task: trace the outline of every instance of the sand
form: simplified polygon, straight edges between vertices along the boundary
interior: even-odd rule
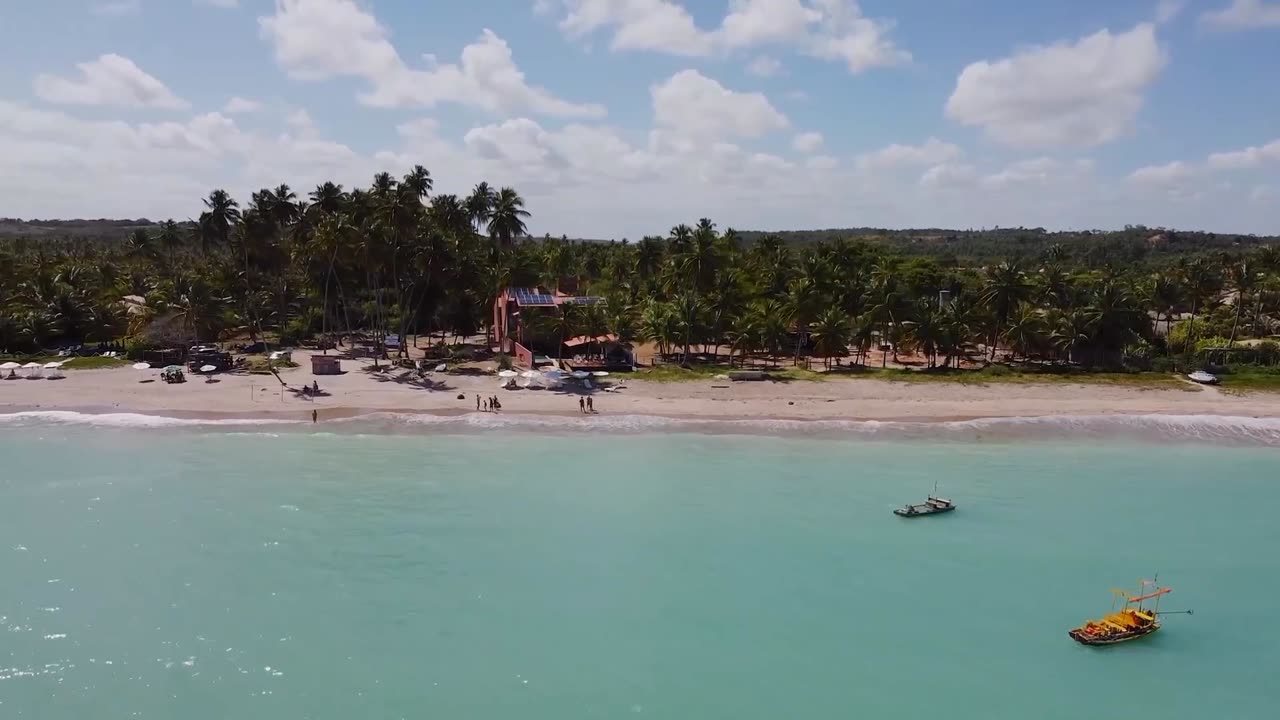
[[[1186,389],[1143,389],[1109,385],[1037,384],[966,385],[947,383],[906,383],[867,379],[788,382],[751,382],[703,381],[668,383],[646,382],[619,375],[608,379],[626,386],[616,392],[595,391],[592,395],[598,413],[652,415],[681,418],[733,419],[950,420],[995,417],[1035,417],[1057,415],[1208,415],[1280,418],[1280,402],[1268,394],[1235,395],[1188,384]],[[219,374],[214,383],[190,374],[186,383],[171,385],[159,381],[159,370],[139,371],[128,369],[68,371],[64,380],[0,380],[0,412],[31,410],[71,410],[85,412],[129,412],[177,417],[310,419],[314,409],[321,420],[378,412],[458,414],[476,411],[475,395],[500,397],[504,414],[577,414],[579,394],[571,391],[500,390],[495,376],[436,375],[426,384],[405,371],[374,373],[366,361],[343,360],[343,376],[312,376],[306,352],[294,354],[302,367],[281,372],[291,388],[283,390],[271,375]],[[317,380],[325,394],[313,400],[296,393],[296,389]]]

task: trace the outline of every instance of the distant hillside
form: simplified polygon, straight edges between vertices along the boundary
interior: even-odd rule
[[[50,238],[122,239],[138,228],[152,228],[158,226],[156,222],[143,218],[130,220],[94,219],[53,220],[0,218],[0,238],[11,237]]]
[[[1031,259],[1043,257],[1057,244],[1064,255],[1092,264],[1104,262],[1137,263],[1219,251],[1233,251],[1280,243],[1280,236],[1262,236],[1173,230],[1129,225],[1122,230],[1049,232],[1041,228],[1004,228],[959,230],[942,228],[892,229],[863,227],[769,232],[740,230],[739,234],[747,244],[766,234],[777,235],[790,245],[803,246],[840,239],[858,240],[882,245],[902,254],[934,257],[946,260],[983,261],[996,258]],[[63,239],[109,242],[122,240],[136,229],[156,229],[160,224],[145,218],[124,219],[24,220],[0,217],[0,238]],[[600,242],[574,238],[572,242]]]

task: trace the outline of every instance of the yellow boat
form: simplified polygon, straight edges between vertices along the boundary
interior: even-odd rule
[[[1139,592],[1131,597],[1127,591],[1112,589],[1113,593],[1125,599],[1123,606],[1117,611],[1113,600],[1112,612],[1100,619],[1087,621],[1082,625],[1069,631],[1068,636],[1084,645],[1099,646],[1118,644],[1150,635],[1160,629],[1159,599],[1164,595],[1170,593],[1173,589],[1158,587],[1155,582],[1142,580]],[[1144,603],[1154,599],[1154,605],[1148,608]]]

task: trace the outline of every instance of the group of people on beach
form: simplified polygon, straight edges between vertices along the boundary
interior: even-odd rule
[[[586,414],[596,414],[597,411],[594,409],[592,397],[588,396],[584,398],[579,396],[579,404],[580,412]]]
[[[478,393],[476,396],[476,410],[486,412],[497,412],[501,410],[502,406],[497,396],[491,396],[482,400]]]

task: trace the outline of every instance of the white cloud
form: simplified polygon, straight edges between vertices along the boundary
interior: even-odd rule
[[[922,187],[943,190],[968,187],[978,181],[978,172],[972,165],[944,163],[932,167],[925,171],[918,182]]]
[[[1082,159],[1067,163],[1048,157],[1039,157],[1012,162],[999,171],[984,176],[981,181],[984,186],[993,189],[1017,188],[1031,186],[1043,187],[1050,184],[1077,179],[1092,172],[1093,164],[1090,160]]]
[[[241,114],[257,112],[262,107],[260,102],[236,96],[230,99],[224,107],[223,112],[227,114]]]
[[[1191,178],[1196,174],[1196,168],[1182,161],[1175,161],[1162,165],[1147,166],[1138,169],[1131,173],[1128,178],[1132,182],[1145,185],[1156,186],[1171,186],[1179,184]]]
[[[1245,169],[1257,167],[1268,161],[1280,162],[1280,140],[1276,140],[1259,147],[1253,146],[1237,151],[1214,153],[1209,155],[1206,162],[1211,169],[1221,170]]]
[[[830,60],[843,60],[850,72],[856,74],[868,69],[879,67],[893,67],[911,62],[912,57],[910,53],[897,47],[889,37],[893,22],[873,20],[862,15],[857,3],[850,0],[814,0],[814,5],[823,11],[824,17],[821,26],[814,36],[807,52],[819,58]]]
[[[227,9],[239,8],[239,0],[195,0],[196,5],[203,5],[216,8]]]
[[[1158,24],[1163,24],[1171,22],[1179,16],[1185,8],[1186,0],[1159,0],[1156,7],[1155,19]]]
[[[188,103],[174,95],[162,82],[142,70],[129,59],[115,54],[105,54],[94,61],[76,64],[81,76],[69,78],[46,74],[37,75],[33,85],[37,96],[48,102],[65,104],[108,105],[178,109],[187,107]]]
[[[1280,28],[1280,3],[1268,2],[1261,0],[1232,0],[1230,5],[1219,10],[1206,13],[1200,16],[1200,21],[1208,26],[1223,30],[1243,30],[1269,28]]]
[[[723,19],[718,37],[727,47],[750,47],[762,44],[786,42],[804,38],[808,34],[810,25],[822,19],[822,13],[805,5],[799,0],[729,0],[730,11]]]
[[[836,158],[826,155],[815,155],[808,158],[805,162],[805,167],[812,170],[833,170],[840,164]]]
[[[784,46],[820,59],[844,62],[851,73],[859,73],[871,68],[895,66],[910,62],[911,54],[897,47],[889,36],[894,22],[864,17],[857,0],[730,0],[728,11],[714,30],[700,30],[690,12],[673,0],[559,0],[564,14],[558,25],[571,38],[583,38],[607,29],[613,32],[610,48],[615,51],[644,50],[683,56],[704,56],[766,46]]]
[[[709,54],[712,49],[710,39],[697,28],[691,15],[679,4],[665,0],[563,0],[566,14],[559,24],[561,30],[571,37],[584,37],[606,27],[613,27],[615,31],[611,46],[613,50],[654,50],[682,56],[696,56]]]
[[[378,19],[351,0],[276,0],[275,14],[258,19],[263,36],[274,46],[276,62],[295,78],[314,81],[338,77],[359,77],[370,83],[372,89],[359,97],[365,105],[389,108],[432,107],[445,102],[476,107],[493,112],[528,112],[563,117],[602,117],[606,111],[600,104],[575,103],[559,99],[543,88],[529,84],[515,62],[507,43],[487,28],[478,40],[464,47],[459,64],[441,64],[428,55],[426,69],[412,69],[404,63]]]
[[[824,139],[821,133],[817,132],[806,132],[798,134],[793,138],[792,145],[793,149],[801,153],[810,154],[815,152],[823,146]]]
[[[782,74],[782,63],[773,57],[763,55],[758,57],[748,64],[746,69],[748,73],[759,77],[773,77]]]
[[[1250,194],[1251,201],[1262,203],[1280,200],[1280,187],[1272,185],[1260,185],[1253,188]]]
[[[995,140],[1017,146],[1092,146],[1112,141],[1129,131],[1143,103],[1143,94],[1166,65],[1166,56],[1157,39],[1154,26],[1145,23],[1119,35],[1103,30],[1074,42],[1028,48],[998,61],[981,61],[968,65],[959,75],[954,91],[946,105],[946,115],[964,125],[981,127]]]
[[[914,146],[895,143],[877,151],[861,155],[856,158],[856,166],[864,171],[891,170],[897,168],[940,165],[954,161],[963,155],[963,151],[958,146],[930,137],[924,143]]]
[[[727,137],[758,137],[768,132],[785,128],[790,122],[761,93],[732,91],[695,70],[689,69],[677,73],[664,82],[651,87],[651,91],[656,125],[684,137],[703,140]]]
[[[106,1],[94,3],[90,8],[91,12],[98,15],[115,16],[130,15],[138,13],[141,9],[141,4],[140,0],[104,0]]]

